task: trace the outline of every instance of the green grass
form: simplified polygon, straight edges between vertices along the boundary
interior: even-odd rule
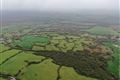
[[[89,41],[84,41],[87,39],[77,36],[73,36],[65,35],[67,36],[61,35],[57,35],[50,37],[52,35],[42,36],[44,35],[40,36],[26,35],[27,36],[23,36],[20,40],[14,40],[12,44],[10,44],[14,47],[19,47],[25,49],[30,49],[38,51],[60,51],[62,52],[75,51],[73,52],[78,51],[83,51],[83,47],[82,43],[84,42],[88,42]]]
[[[0,80],[7,80],[5,79],[4,79],[0,77]]]
[[[23,68],[21,67],[26,67],[24,66],[28,64],[24,61],[26,60],[31,61],[39,61],[45,57],[33,55],[31,52],[24,52],[22,53],[21,53],[14,57],[10,59],[8,59],[10,60],[0,66],[0,72],[1,72],[13,75],[17,73],[19,69]],[[9,53],[5,56],[9,56],[11,55],[9,54],[13,52],[8,52]],[[13,49],[12,51],[14,51]]]
[[[0,54],[0,63],[1,63],[6,59],[15,54],[19,52],[21,50],[16,50],[12,49],[14,50],[7,51],[3,53]]]
[[[2,28],[2,32],[3,34],[9,32],[18,32],[20,30],[25,31],[23,30],[27,30],[25,28],[29,27],[27,26],[15,25],[16,24],[12,25],[6,25],[5,27],[5,24]],[[0,32],[1,32],[1,31],[0,30]]]
[[[74,70],[73,68],[67,67],[62,67],[60,71],[60,73],[61,79],[59,80],[96,80],[98,79],[91,78],[77,74]]]
[[[65,37],[67,36],[59,35],[55,35],[53,39],[52,37],[50,40],[49,36],[41,36],[25,35],[27,36],[23,36],[20,40],[14,40],[12,44],[12,46],[16,47],[20,47],[24,49],[32,49],[38,51],[60,51],[64,52],[71,51],[72,49],[73,53],[75,51],[83,51],[83,47],[82,43],[84,43],[88,44],[93,43],[94,45],[94,41],[90,40],[88,40],[85,38],[73,36],[68,36],[68,38]],[[55,80],[57,76],[57,70],[59,66],[53,63],[52,64],[52,59],[50,59],[43,61],[44,62],[38,64],[34,64],[30,66],[23,69],[21,74],[18,77],[19,78],[22,80],[42,80]],[[0,72],[1,72],[13,75],[17,73],[19,70],[27,65],[26,60],[31,61],[41,61],[41,59],[45,58],[45,57],[33,55],[31,52],[23,52],[10,59],[5,63],[0,66]],[[62,67],[60,71],[61,79],[59,80],[97,80],[92,78],[91,78],[84,76],[81,75],[76,73],[73,68],[66,67]],[[114,48],[114,55],[113,53],[114,59],[109,61],[108,62],[108,69],[113,75],[117,75],[118,77],[118,70],[119,60],[118,62],[119,50],[116,48]],[[0,61],[2,63],[4,60],[17,53],[20,50],[12,50],[5,52],[1,54],[0,55],[2,57]],[[0,45],[1,46],[5,49],[9,48],[4,46],[5,45]],[[22,73],[23,73],[25,74],[22,75]],[[9,65],[9,69],[8,67]]]
[[[66,45],[66,49],[67,51],[71,51],[73,49],[74,45],[74,43],[67,43]]]
[[[39,50],[42,51],[40,50],[45,51],[60,51],[62,52],[75,51],[73,52],[78,51],[83,51],[83,47],[82,43],[85,42],[89,42],[87,41],[86,40],[86,39],[82,37],[76,36],[72,36],[66,35],[68,36],[59,35],[55,35],[57,36],[53,36],[50,40],[50,43],[48,44],[43,44],[39,43],[41,44],[37,43],[35,44],[32,49],[34,50],[38,50],[37,51]]]
[[[96,27],[92,28],[86,31],[92,34],[101,35],[120,35],[118,32],[112,29],[105,27]]]
[[[35,43],[35,44],[32,49],[32,50],[41,51],[59,51],[63,52],[74,51],[82,51],[83,50],[82,41],[83,43],[85,39],[80,37],[72,36],[66,36],[60,35],[57,35],[53,36],[50,40],[49,44],[43,43],[44,44],[40,43]]]
[[[41,63],[32,65],[28,67],[23,69],[22,72],[25,74],[23,75],[19,75],[18,78],[20,78],[22,80],[33,80],[33,79],[37,80],[41,79],[42,80],[55,80],[57,77],[57,73],[58,65],[54,64],[51,59],[47,59],[49,60],[46,60]],[[12,58],[8,61],[0,66],[0,72],[8,74],[15,75],[18,71],[20,69],[23,67],[24,67],[28,64],[25,62],[24,63],[25,60],[32,61],[39,61],[45,57],[33,55],[31,52],[23,52],[21,53],[16,56]],[[61,73],[60,73],[62,78],[60,79],[63,80],[94,80],[94,79],[79,75],[71,68],[63,68],[61,69]],[[7,57],[7,58],[12,55],[13,55],[18,52],[20,50],[13,50],[5,52],[2,56],[5,56],[4,58]],[[47,77],[44,76],[47,75]],[[3,61],[2,59],[1,62]],[[13,53],[14,51],[14,54]]]
[[[45,51],[44,47],[38,46],[33,46],[32,50],[39,51]]]
[[[4,51],[5,50],[9,49],[10,48],[4,45],[5,44],[0,44],[0,52]]]
[[[22,80],[56,80],[57,74],[57,70],[58,66],[51,62],[53,60],[49,59],[47,60],[46,60],[39,64],[32,65],[25,69],[24,69],[23,73],[24,71],[24,75],[17,77],[20,78]]]
[[[46,45],[45,48],[46,51],[60,51],[57,47],[51,44],[52,45]]]
[[[61,35],[59,35],[54,37],[52,38],[54,39],[58,39],[56,40],[65,39],[65,36]]]
[[[49,38],[48,37],[38,36],[37,36],[28,35],[24,36],[20,39],[22,40],[14,40],[14,43],[13,41],[12,46],[18,46],[22,48],[29,49],[33,48],[31,47],[36,43],[40,43],[38,44],[42,43],[40,44],[46,43],[46,45],[49,41]]]
[[[59,44],[59,40],[53,39],[50,40],[51,43],[57,45],[55,44]]]

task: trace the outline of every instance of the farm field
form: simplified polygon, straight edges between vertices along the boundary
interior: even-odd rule
[[[104,12],[87,11],[83,13],[81,12],[75,13],[77,12],[68,12],[64,13],[54,12],[33,12],[29,11],[23,12],[25,11],[16,12],[12,11],[10,12],[6,12],[2,11],[6,14],[4,15],[3,16],[2,27],[0,31],[0,80],[120,80],[120,74],[119,76],[120,68],[119,70],[120,62],[120,29],[118,21],[119,21],[117,15],[114,15],[109,12]]]
[[[112,29],[104,27],[95,27],[86,31],[90,32],[88,33],[99,35],[120,35],[120,33],[119,33],[116,31]]]
[[[14,50],[10,50],[0,54],[1,57],[2,55],[1,59],[1,63],[2,62],[4,62],[4,63],[1,64],[0,67],[0,72],[4,74],[3,78],[4,78],[5,75],[10,74],[8,75],[13,76],[19,79],[24,80],[32,80],[33,76],[35,79],[35,80],[39,80],[40,78],[44,80],[54,80],[56,79],[58,75],[57,71],[59,68],[59,66],[53,63],[52,64],[52,59],[46,58],[41,56],[37,56],[28,51],[22,52],[21,53],[16,55],[13,57],[9,58],[9,60],[7,60],[8,58],[8,57],[12,56],[20,51],[21,50],[16,50],[12,49]],[[69,67],[66,71],[67,66],[64,71],[64,68],[62,69],[61,70],[60,76],[61,75],[63,74],[63,77],[62,75],[61,78],[62,76],[61,80],[65,80],[68,79],[68,80],[72,78],[77,80],[82,79],[89,80],[93,80],[92,78],[88,78],[83,76],[79,76],[75,71],[70,68]],[[64,75],[65,74],[68,73],[70,72],[72,73],[67,75],[69,76],[64,76]],[[48,77],[44,77],[45,74],[49,76]],[[75,78],[74,76],[72,77],[71,74],[76,76]],[[3,79],[1,77],[1,80],[5,80]],[[7,62],[5,62],[3,61],[5,61]],[[9,65],[9,69],[8,67]]]
[[[30,80],[82,80],[119,80],[119,58],[120,54],[119,33],[114,29],[106,27],[91,27],[83,29],[83,27],[82,26],[82,31],[78,33],[72,33],[68,31],[59,32],[57,28],[51,27],[52,28],[47,27],[43,28],[44,27],[36,27],[32,28],[27,26],[28,27],[16,28],[15,27],[15,31],[9,30],[9,27],[5,27],[4,32],[5,33],[1,35],[0,48],[0,80]]]
[[[0,80],[120,80],[120,14],[119,12],[120,10],[118,6],[120,4],[119,0],[1,0],[0,17]]]

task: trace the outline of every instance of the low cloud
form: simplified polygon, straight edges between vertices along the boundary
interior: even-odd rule
[[[61,10],[59,11],[64,10],[62,11],[67,10],[75,10],[90,9],[106,9],[111,10],[120,8],[119,7],[119,0],[2,0],[2,10],[53,10],[57,11]]]

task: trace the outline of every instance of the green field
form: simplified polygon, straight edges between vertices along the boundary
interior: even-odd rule
[[[44,37],[40,36],[41,37],[37,36],[31,36],[30,35],[22,37],[20,40],[15,40],[14,39],[13,44],[11,44],[13,47],[18,46],[25,49],[31,49],[32,47],[35,43],[39,43],[43,44],[43,43],[47,44],[49,41],[48,37]]]
[[[70,68],[66,67],[62,67],[60,71],[61,79],[59,80],[96,80],[98,79],[91,78],[84,76],[81,75],[81,76],[76,73],[73,69],[69,67]],[[66,74],[67,74],[67,75],[66,76]]]
[[[4,45],[5,44],[0,44],[0,52],[2,52],[2,51],[10,49],[10,48]]]
[[[59,65],[54,64],[52,61],[52,59],[45,59],[45,57],[39,56],[37,56],[28,51],[22,52],[18,54],[17,54],[20,51],[21,50],[16,50],[14,49],[10,50],[0,54],[1,57],[0,62],[3,64],[0,65],[0,72],[6,74],[10,74],[12,76],[22,80],[33,80],[34,77],[34,80],[40,80],[38,79],[45,80],[56,80],[56,79],[58,75],[57,71],[59,67]],[[60,73],[61,77],[60,80],[84,80],[82,79],[87,80],[97,80],[92,78],[91,78],[80,75],[79,75],[71,68],[63,67],[62,69],[61,67]],[[29,64],[26,62],[40,62],[38,63],[32,63],[31,65],[27,66]],[[4,62],[8,57],[9,59],[5,63],[3,63],[1,62]],[[0,80],[4,80],[4,79],[0,77]],[[20,70],[21,72],[18,74],[17,74]],[[15,55],[15,56],[14,57],[11,57],[12,56],[14,55]],[[47,75],[47,77],[44,76]],[[46,60],[43,60],[44,59]],[[68,75],[65,75],[66,74]]]
[[[83,47],[82,43],[86,43],[84,44],[88,43],[87,44],[91,43],[95,44],[93,42],[89,40],[88,42],[87,38],[84,38],[75,36],[71,36],[67,35],[68,36],[59,35],[55,35],[51,34],[53,35],[41,36],[31,36],[33,35],[29,36],[31,35],[24,36],[19,40],[15,40],[11,43],[11,47],[16,47],[24,49],[31,49],[37,51],[60,51],[65,52],[72,51],[76,52],[74,51],[83,51]]]
[[[57,76],[57,70],[58,66],[52,63],[50,59],[46,60],[45,61],[40,63],[41,64],[36,64],[32,65],[27,68],[26,68],[23,70],[24,74],[23,76],[19,75],[21,76],[17,76],[20,77],[21,80],[33,80],[33,78],[36,80],[40,80],[38,79],[45,80],[55,80]],[[47,77],[44,76],[47,75]]]
[[[35,35],[25,35],[17,37],[12,38],[12,42],[10,43],[9,44],[9,48],[7,45],[1,44],[0,45],[1,49],[0,52],[0,70],[1,80],[4,79],[8,79],[11,77],[13,77],[19,80],[46,80],[109,80],[113,78],[117,80],[119,71],[118,69],[119,61],[119,51],[118,47],[115,47],[116,45],[119,46],[117,42],[115,43],[102,44],[97,42],[96,39],[90,36],[83,36],[67,35],[57,34],[41,33],[43,34]],[[95,34],[97,34],[101,33],[101,35],[103,35],[102,33],[95,30],[90,30],[93,32],[99,32]],[[108,35],[107,31],[104,35]],[[109,31],[115,34],[114,31]],[[111,51],[111,46],[113,49],[113,51]],[[95,28],[101,30],[99,31],[103,31],[98,28]],[[105,31],[104,29],[103,32]]]
[[[43,57],[33,55],[30,53],[26,52],[26,53],[23,52],[17,55],[12,58],[8,59],[10,60],[6,62],[0,66],[0,70],[1,68],[0,72],[9,74],[14,75],[18,72],[18,70],[26,66],[28,64],[24,61],[29,60],[27,61],[32,61],[33,59],[33,61],[37,60],[35,61],[43,59],[41,58]],[[4,56],[1,57],[4,58]],[[9,65],[10,68],[8,68]],[[22,60],[21,61],[21,59],[22,59]]]
[[[14,49],[12,50],[11,50],[1,53],[0,56],[1,57],[0,62],[1,63],[6,59],[13,55],[17,54],[19,51],[20,50],[16,50]]]
[[[93,28],[89,29],[86,31],[92,34],[101,35],[120,35],[118,32],[110,28],[104,27],[95,27]]]

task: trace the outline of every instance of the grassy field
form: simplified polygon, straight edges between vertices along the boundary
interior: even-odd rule
[[[91,78],[77,74],[74,70],[73,68],[67,67],[62,67],[60,71],[61,79],[59,80],[96,80],[98,79]],[[66,76],[66,74],[67,74],[67,75]]]
[[[34,80],[32,79],[36,80],[40,80],[38,79],[45,80],[55,80],[57,76],[57,68],[59,67],[51,62],[53,60],[49,59],[47,60],[46,60],[43,62],[42,62],[39,64],[32,65],[27,68],[25,68],[23,72],[24,72],[24,75],[22,76],[17,76],[20,77],[21,80]]]
[[[0,52],[4,51],[5,50],[10,49],[10,48],[2,44],[0,44]]]
[[[36,56],[29,52],[30,53],[26,52],[26,53],[23,52],[11,58],[6,62],[0,66],[0,72],[9,74],[14,75],[18,72],[19,68],[20,70],[21,68],[26,66],[27,64],[25,61],[27,60],[30,61],[34,60],[32,61],[37,60],[38,61],[44,58],[45,57]],[[13,53],[9,51],[10,52],[5,52],[8,53],[8,54],[6,55],[10,57],[11,56],[10,53]],[[16,52],[14,50],[10,50],[14,52],[14,54],[12,54],[13,56]],[[4,59],[6,56],[2,56],[2,59]],[[2,60],[1,60],[2,63],[4,61]],[[10,68],[8,68],[9,65]]]
[[[73,68],[67,67],[62,67],[60,71],[61,79],[59,80],[97,80],[97,79],[86,77],[87,76],[77,75],[79,74],[75,72]],[[67,75],[66,76],[66,74],[67,74]]]
[[[0,65],[0,73],[9,74],[12,76],[16,76],[16,78],[23,80],[41,80],[39,79],[44,80],[56,80],[56,79],[58,75],[57,71],[59,67],[59,65],[54,64],[52,59],[45,59],[45,57],[39,56],[32,54],[33,53],[28,51],[22,52],[21,52],[18,54],[17,53],[21,50],[17,50],[13,49],[12,50],[6,51],[5,52],[0,54],[1,57],[0,62],[3,64]],[[60,70],[60,76],[61,76],[60,80],[84,80],[82,79],[87,80],[97,80],[95,79],[79,75],[71,68],[67,67],[62,67]],[[0,80],[6,80],[4,79],[0,77]],[[29,65],[27,64],[31,62],[31,63],[33,64]],[[3,62],[6,61],[5,63],[2,63]],[[15,55],[16,53],[17,55]],[[46,74],[46,78],[45,76]],[[14,55],[16,56],[13,56]],[[12,56],[14,57],[11,57]],[[43,60],[44,59],[46,60]],[[18,73],[20,74],[17,74]]]
[[[13,46],[18,46],[25,49],[31,49],[32,47],[35,43],[39,43],[43,44],[44,43],[48,43],[49,41],[48,37],[36,36],[26,35],[28,36],[24,36],[19,40],[14,40],[12,46],[15,47]]]
[[[20,39],[13,39],[12,43],[10,44],[12,49],[13,50],[8,50],[9,48],[2,44],[0,44],[0,48],[4,48],[0,50],[5,52],[1,53],[0,54],[1,57],[0,62],[0,73],[9,74],[17,79],[24,80],[40,80],[38,79],[45,80],[57,80],[55,79],[59,78],[59,80],[98,80],[94,78],[105,79],[111,79],[111,74],[109,74],[109,72],[116,76],[117,77],[118,77],[119,53],[118,55],[119,51],[118,48],[114,48],[113,45],[114,43],[104,46],[104,45],[97,43],[98,42],[94,39],[90,37],[74,36],[67,35],[53,34],[47,34],[43,35],[38,35],[40,36],[32,35],[27,35],[20,37],[18,38]],[[109,49],[105,46],[110,47],[112,46],[114,52],[113,57],[115,58],[110,60],[106,63],[105,63],[107,59],[106,60],[102,57],[107,56],[111,56],[111,54],[108,55]],[[110,72],[105,71],[108,69],[109,71]],[[107,63],[108,67],[105,66]],[[83,70],[81,72],[81,69],[85,69]],[[100,67],[98,66],[102,66],[102,68]],[[106,33],[107,35],[109,34],[107,33]],[[77,69],[78,71],[78,72],[76,71]],[[104,71],[103,69],[104,67]]]
[[[79,36],[65,36],[61,35],[57,34],[59,35],[55,35],[41,36],[34,36],[30,35],[24,36],[18,40],[14,40],[11,44],[12,47],[17,47],[25,49],[30,49],[38,51],[38,50],[41,51],[61,51],[65,52],[70,51],[82,51],[83,49],[82,43],[85,42],[87,42],[86,39],[78,37]]]
[[[110,28],[104,27],[94,27],[92,28],[87,30],[87,32],[92,33],[90,34],[103,35],[120,35],[118,32]]]
[[[1,63],[5,60],[11,56],[12,56],[19,52],[19,50],[12,49],[14,50],[5,51],[7,52],[0,53],[0,59],[1,57],[0,62]]]

